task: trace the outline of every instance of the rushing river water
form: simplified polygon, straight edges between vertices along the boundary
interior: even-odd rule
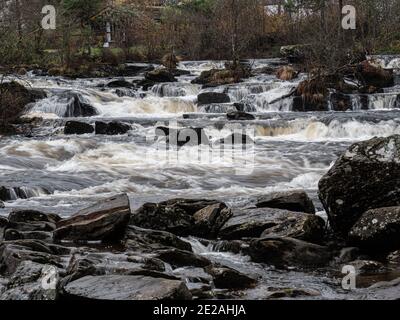
[[[305,189],[313,199],[320,214],[325,215],[317,197],[317,184],[340,154],[352,143],[378,136],[387,136],[400,133],[400,111],[396,110],[400,86],[388,89],[385,93],[370,95],[368,103],[369,110],[360,110],[359,97],[354,96],[352,102],[354,111],[341,113],[331,112],[291,113],[292,100],[289,98],[274,102],[278,98],[290,92],[305,75],[292,82],[278,81],[275,76],[259,75],[238,84],[205,89],[191,82],[201,71],[223,66],[222,62],[203,61],[199,62],[183,62],[178,68],[190,71],[192,75],[180,76],[178,82],[157,85],[146,92],[130,89],[115,89],[102,86],[114,79],[86,79],[71,80],[30,75],[22,79],[34,88],[44,89],[49,97],[27,108],[26,116],[39,116],[45,119],[39,129],[35,129],[32,137],[0,138],[0,186],[19,187],[24,191],[24,200],[15,192],[0,213],[5,214],[16,208],[33,208],[66,216],[91,203],[117,193],[129,193],[133,209],[146,202],[155,202],[176,197],[221,199],[232,205],[243,205],[261,195],[276,190]],[[255,142],[247,153],[241,152],[231,161],[210,160],[201,162],[194,155],[199,146],[180,148],[178,158],[171,157],[174,150],[164,151],[154,140],[154,128],[159,125],[167,125],[171,122],[181,127],[202,127],[213,145],[236,129],[244,130]],[[217,253],[192,239],[198,253],[213,257],[242,271],[261,274],[266,279],[265,286],[300,286],[317,290],[326,298],[341,297],[330,277],[319,276],[317,281],[314,275],[266,270],[255,264],[251,264],[246,257]],[[97,120],[118,120],[132,124],[132,129],[128,134],[119,136],[104,136],[91,134],[76,136],[63,135],[63,126],[73,112],[71,101],[64,92],[77,92],[81,100],[96,108],[98,116],[77,119],[91,123]],[[252,121],[228,121],[225,114],[230,105],[197,106],[197,95],[204,91],[226,92],[233,102],[240,102],[258,118]],[[255,68],[273,65],[277,60],[258,60],[252,62]],[[252,171],[239,175],[236,170],[244,164],[251,164]],[[262,286],[248,293],[249,298],[259,297]],[[382,64],[397,67],[398,61],[394,58],[389,61],[381,60]],[[130,81],[138,78],[125,78]]]

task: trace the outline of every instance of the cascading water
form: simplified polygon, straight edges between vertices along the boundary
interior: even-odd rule
[[[45,89],[48,94],[47,98],[27,107],[26,116],[48,118],[32,137],[0,138],[0,193],[7,202],[0,214],[6,214],[16,208],[36,209],[66,216],[95,201],[117,193],[125,192],[130,195],[132,207],[138,207],[145,202],[157,202],[173,198],[219,198],[231,205],[242,205],[258,196],[274,191],[303,188],[310,194],[320,212],[322,208],[317,197],[318,181],[342,152],[352,143],[374,137],[400,134],[400,112],[397,108],[400,88],[395,87],[389,92],[362,97],[355,95],[351,97],[352,112],[293,112],[293,97],[286,97],[302,78],[289,82],[280,81],[269,75],[258,75],[238,84],[205,89],[189,82],[202,71],[223,66],[223,62],[214,61],[182,62],[180,68],[192,73],[178,78],[178,82],[158,84],[146,91],[133,88],[108,88],[109,79],[72,80],[28,75],[25,80],[34,88]],[[203,161],[197,157],[199,146],[187,146],[177,149],[164,149],[162,140],[155,143],[155,130],[156,126],[187,127],[203,128],[211,146],[201,146],[208,152],[218,147],[222,139],[232,134],[232,130],[243,130],[255,142],[249,153],[236,152],[234,161],[223,161],[219,158]],[[244,272],[253,272],[270,281],[284,281],[275,270],[259,270],[257,265],[248,263],[248,257],[221,252],[217,247],[201,245],[195,238],[190,240],[196,252],[215,260],[229,264]],[[91,134],[65,136],[62,127],[69,118],[85,122],[120,120],[133,126],[125,135],[107,136]],[[323,297],[341,297],[338,293],[326,287],[322,279],[290,271],[285,281],[298,284],[302,281],[322,292]],[[227,94],[232,102],[200,106],[196,105],[199,92],[218,92]],[[257,119],[250,121],[227,121],[225,112],[237,109],[239,104],[244,111],[253,112]],[[278,61],[272,60],[253,60],[254,67],[260,68]],[[236,172],[245,163],[252,163],[252,170],[243,175]],[[259,288],[247,293],[250,298],[260,296]],[[395,59],[384,65],[396,65]]]

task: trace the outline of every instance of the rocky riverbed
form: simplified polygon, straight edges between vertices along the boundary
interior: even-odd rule
[[[400,118],[398,110],[397,57],[377,60],[385,68],[389,63],[395,74],[391,86],[369,93],[351,92],[338,104],[337,96],[331,94],[322,102],[323,110],[297,110],[298,97],[290,95],[308,75],[294,75],[289,67],[278,71],[286,63],[278,59],[252,61],[253,71],[242,83],[232,83],[220,73],[223,61],[183,62],[174,74],[157,71],[159,66],[132,64],[123,77],[73,79],[57,77],[36,70],[17,80],[28,88],[22,91],[27,98],[15,135],[0,137],[0,299],[298,299],[399,299],[400,287],[399,243],[400,221],[398,194],[400,151]],[[356,288],[343,288],[343,266],[352,267],[356,270]],[[228,157],[214,152],[229,149]],[[217,157],[203,159],[204,152]]]

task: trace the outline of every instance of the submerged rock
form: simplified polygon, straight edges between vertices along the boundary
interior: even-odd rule
[[[121,135],[125,134],[129,131],[131,130],[131,126],[128,124],[123,123],[118,121],[113,121],[108,123],[99,121],[95,121],[95,133],[98,135]]]
[[[352,228],[350,231],[349,236],[350,241],[355,245],[360,247],[365,250],[381,252],[384,251],[388,252],[391,250],[400,248],[400,207],[391,207],[385,208],[373,209],[365,212]]]
[[[181,147],[186,146],[197,146],[202,144],[207,145],[209,144],[209,140],[203,128],[179,128],[179,129],[164,127],[161,126],[156,128],[156,136],[165,137],[168,144]]]
[[[227,113],[227,119],[231,121],[240,121],[255,120],[255,116],[254,116],[251,114],[245,112],[239,111],[233,111]]]
[[[113,241],[122,239],[124,236],[125,229],[129,221],[130,211],[130,205],[128,196],[125,193],[102,201],[88,208],[82,210],[71,217],[62,220],[57,223],[57,228],[55,231],[54,236],[56,240],[62,240],[87,241],[92,240]]]
[[[227,209],[226,205],[218,201],[206,200],[173,199],[159,204],[149,203],[145,204],[131,215],[130,224],[145,228],[171,232],[177,235],[182,236],[192,235],[207,238],[215,236],[215,235],[229,217],[230,213]]]
[[[205,92],[199,94],[197,99],[198,103],[198,106],[213,104],[228,103],[230,103],[230,99],[228,95],[224,93],[214,92]]]
[[[258,239],[251,242],[248,252],[254,262],[266,263],[280,268],[296,266],[297,267],[321,267],[327,264],[331,260],[332,254],[327,247],[316,245],[299,240],[290,238],[270,237],[266,238]]]
[[[385,138],[374,138],[370,140],[354,144],[339,158],[331,169],[319,182],[319,195],[321,200],[328,215],[332,228],[337,232],[346,234],[357,221],[363,213],[370,209],[395,206],[400,205],[400,135],[395,135]]]
[[[292,212],[284,210],[268,208],[263,208],[259,209],[233,209],[233,217],[225,223],[224,227],[220,230],[219,235],[222,239],[229,239],[229,240],[245,238],[257,238],[261,236],[275,236],[290,237],[308,241],[319,242],[323,237],[325,226],[323,219],[315,215]]]
[[[257,202],[256,207],[261,208],[274,208],[288,210],[298,212],[302,212],[311,214],[315,214],[315,208],[312,201],[304,190],[296,190],[294,191],[276,192],[260,197]]]
[[[191,300],[192,298],[190,291],[182,281],[140,276],[105,275],[103,276],[87,276],[76,280],[68,284],[64,289],[63,298],[77,300]]]
[[[92,125],[87,123],[76,121],[69,121],[65,123],[64,134],[67,135],[74,135],[89,134],[94,132],[95,131]]]

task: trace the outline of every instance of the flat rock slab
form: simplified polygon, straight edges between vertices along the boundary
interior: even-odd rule
[[[259,208],[263,208],[267,207],[287,210],[312,214],[315,214],[315,208],[312,201],[308,196],[306,192],[302,190],[293,190],[295,191],[280,192],[276,192],[260,197],[256,205]]]
[[[186,286],[182,281],[148,277],[142,276],[126,276],[110,275],[108,276],[87,276],[74,281],[68,284],[64,289],[65,292],[64,297],[68,299],[79,300],[168,300],[189,300],[193,297]]]
[[[115,196],[100,202],[92,206],[82,210],[70,218],[65,219],[58,222],[56,231],[54,233],[54,238],[57,240],[98,241],[100,240],[104,241],[108,240],[111,241],[121,239],[123,238],[125,229],[129,221],[130,211],[130,205],[128,196],[124,194]]]

